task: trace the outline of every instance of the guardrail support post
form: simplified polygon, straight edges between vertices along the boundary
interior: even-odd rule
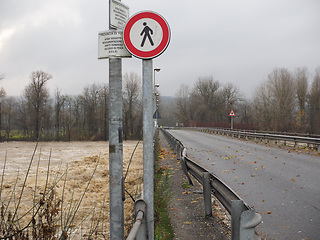
[[[184,156],[182,156],[180,161],[182,168],[182,169],[186,176],[190,185],[193,185],[193,183],[190,177],[187,167],[186,162],[184,158]]]
[[[211,194],[210,177],[210,173],[206,172],[204,172],[203,175],[203,187],[204,199],[205,213],[205,217],[207,218],[212,217],[212,203]]]
[[[173,150],[174,155],[175,154],[177,153],[178,144],[175,140]]]
[[[258,238],[260,239],[257,235],[256,237],[255,227],[260,224],[261,220],[261,215],[257,213],[253,210],[246,210],[248,211],[244,211],[241,215],[240,226],[240,240],[254,240]]]
[[[242,212],[245,210],[245,206],[242,200],[232,200],[231,209],[231,239],[234,240],[239,240],[240,238],[240,221]]]

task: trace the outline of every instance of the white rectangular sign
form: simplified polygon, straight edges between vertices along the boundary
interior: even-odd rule
[[[118,58],[131,57],[131,54],[129,53],[124,45],[122,38],[123,32],[120,30],[108,30],[110,31],[101,32],[99,33],[98,54],[98,59],[111,58]]]
[[[110,4],[111,4],[110,9],[110,15],[109,13],[110,19],[110,24],[111,28],[119,29],[123,29],[126,23],[129,18],[129,7],[125,5],[119,1],[115,0],[112,0]]]

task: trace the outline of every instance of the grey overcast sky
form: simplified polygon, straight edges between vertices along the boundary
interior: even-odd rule
[[[243,95],[251,96],[254,91],[275,67],[284,68],[293,71],[298,67],[307,67],[311,78],[316,67],[320,66],[320,0],[201,0],[197,1],[185,0],[138,0],[134,1],[125,0],[121,1],[130,7],[130,15],[145,10],[151,10],[160,13],[169,23],[171,30],[171,41],[166,51],[160,56],[154,59],[154,66],[162,69],[156,75],[156,80],[160,85],[160,94],[173,97],[183,83],[192,87],[199,77],[210,76],[224,84],[230,82],[237,86]],[[47,84],[52,94],[59,87],[64,94],[80,94],[87,85],[95,83],[108,83],[108,60],[98,60],[98,33],[108,29],[108,0],[0,0],[0,72],[6,76],[0,83],[0,87],[4,87],[8,95],[21,95],[25,87],[30,81],[31,71],[44,70],[54,76]],[[135,58],[123,59],[123,73],[135,72],[141,76],[142,61]]]

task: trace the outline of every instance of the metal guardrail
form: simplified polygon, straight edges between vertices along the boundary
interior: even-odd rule
[[[203,132],[218,134],[224,135],[241,138],[247,139],[252,137],[255,141],[256,140],[260,139],[261,141],[265,139],[265,140],[269,141],[270,140],[274,140],[277,142],[275,143],[282,141],[285,146],[288,142],[292,142],[294,143],[294,147],[298,147],[298,143],[306,143],[308,146],[313,145],[314,148],[317,149],[318,153],[320,153],[320,138],[317,137],[301,136],[295,133],[277,133],[277,134],[261,132],[257,132],[238,130],[225,129],[213,128],[184,128],[187,129],[192,129]]]
[[[147,227],[145,219],[146,219],[145,214],[146,216],[146,202],[141,198],[135,202],[134,208],[135,214],[135,222],[127,238],[127,240],[133,240],[137,239],[146,240],[147,238]]]
[[[144,196],[144,192],[142,191],[141,197],[137,200],[135,201],[134,206],[134,211],[135,221],[126,240],[147,240],[148,238],[148,223],[147,225],[148,219],[147,212],[151,210],[152,212],[153,210],[153,200],[152,203],[152,208],[148,207]],[[157,145],[158,137],[158,133],[157,128],[154,128],[153,149],[154,153],[154,157],[155,155]]]
[[[231,215],[231,240],[242,240],[246,239],[249,240],[260,239],[254,228],[261,223],[261,215],[255,212],[255,210],[250,207],[230,188],[216,176],[210,173],[205,169],[187,157],[186,153],[186,149],[180,141],[172,136],[169,132],[164,129],[161,129],[169,144],[177,155],[177,159],[180,160],[182,168],[190,184],[193,184],[190,174],[200,183],[203,185],[203,189],[205,208],[205,213],[206,217],[212,216],[212,209],[211,194],[213,194],[222,204]]]

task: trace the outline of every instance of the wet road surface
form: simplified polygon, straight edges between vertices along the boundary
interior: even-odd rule
[[[221,136],[192,131],[170,130],[169,132],[183,143],[187,149],[187,153],[189,157],[209,171],[215,174],[228,185],[250,206],[262,215],[262,222],[257,229],[263,238],[270,239],[320,239],[320,156],[303,153],[292,150],[287,150],[247,141]]]

